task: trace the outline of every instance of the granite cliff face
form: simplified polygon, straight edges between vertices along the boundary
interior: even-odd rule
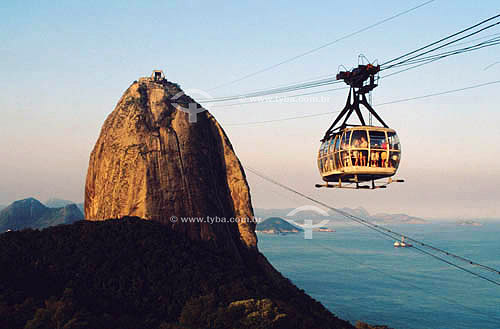
[[[249,189],[243,169],[224,131],[211,114],[204,110],[191,98],[183,93],[179,86],[162,78],[141,78],[128,88],[104,123],[98,140],[91,154],[85,189],[85,218],[92,221],[129,216],[135,216],[164,223],[196,240],[213,240],[226,245],[243,246],[249,249],[256,249],[257,241],[253,219]],[[225,217],[226,223],[183,222],[182,217],[199,218],[205,220],[209,217],[219,221]],[[188,109],[197,107],[195,111],[189,113]],[[235,217],[238,222],[230,223]]]

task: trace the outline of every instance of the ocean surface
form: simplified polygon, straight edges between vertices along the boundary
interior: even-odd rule
[[[259,234],[259,249],[280,272],[339,317],[354,323],[359,320],[372,324],[383,324],[398,329],[500,329],[500,287],[471,275],[409,248],[394,248],[392,240],[364,227],[343,225],[335,228],[335,233],[313,232],[313,240],[304,240],[304,234],[276,235]],[[451,223],[387,226],[399,232],[494,268],[500,269],[500,222],[487,222],[482,226],[461,226]],[[500,282],[500,276],[457,262],[468,268]]]

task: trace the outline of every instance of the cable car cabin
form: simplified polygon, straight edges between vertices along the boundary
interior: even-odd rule
[[[336,182],[340,188],[343,183],[355,183],[359,187],[357,183],[363,182],[372,181],[372,188],[375,188],[373,181],[379,179],[392,177],[396,172],[400,162],[401,156],[401,148],[399,140],[395,130],[389,128],[369,126],[357,126],[346,128],[332,135],[322,143],[318,154],[318,167],[323,180],[326,182]],[[369,186],[363,186],[365,189]]]
[[[360,185],[360,183],[371,181],[372,189],[383,188],[394,182],[404,182],[404,180],[390,178],[396,174],[401,158],[401,149],[399,140],[395,131],[389,127],[368,102],[366,94],[371,92],[377,86],[378,74],[381,66],[367,65],[360,65],[351,71],[342,71],[337,74],[337,80],[341,79],[350,86],[346,104],[324,135],[318,156],[318,167],[323,180],[327,184],[316,184],[317,188],[326,187],[350,188],[341,184],[355,184],[353,188],[371,188],[368,185]],[[370,112],[370,125],[366,124],[360,105]],[[358,118],[361,125],[348,124],[348,121],[354,112]],[[378,120],[381,126],[372,126],[371,116]],[[387,182],[377,185],[374,181],[388,177]],[[337,183],[331,186],[329,182]]]

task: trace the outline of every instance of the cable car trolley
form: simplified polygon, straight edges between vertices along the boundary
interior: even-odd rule
[[[395,130],[390,128],[374,110],[367,100],[366,94],[370,92],[377,86],[376,81],[377,75],[380,70],[380,65],[360,65],[351,71],[341,71],[336,75],[337,80],[342,80],[350,86],[346,105],[326,132],[321,142],[317,160],[320,173],[325,184],[316,184],[316,187],[341,188],[370,189],[386,188],[389,183],[405,181],[391,178],[396,174],[401,158],[401,146]],[[366,124],[360,105],[364,107],[370,114],[370,123]],[[354,112],[361,125],[348,124],[348,120]],[[378,120],[381,126],[374,126],[371,122],[371,115]],[[386,178],[386,181],[380,182],[375,181]]]

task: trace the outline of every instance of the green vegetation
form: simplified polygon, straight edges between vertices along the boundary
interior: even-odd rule
[[[296,233],[304,231],[302,228],[294,226],[285,220],[279,217],[270,217],[262,222],[257,224],[256,231],[268,233],[272,233],[276,234],[283,233]]]
[[[239,254],[219,247],[215,241],[193,241],[161,224],[136,218],[96,222],[81,221],[70,225],[60,225],[39,231],[30,229],[5,233],[0,236],[0,328],[18,329],[75,329],[79,328],[106,329],[138,329],[142,328],[165,329],[226,328],[256,329],[277,328],[353,328],[350,324],[335,317],[319,303],[308,296],[271,268],[263,256],[253,251],[241,250]]]

